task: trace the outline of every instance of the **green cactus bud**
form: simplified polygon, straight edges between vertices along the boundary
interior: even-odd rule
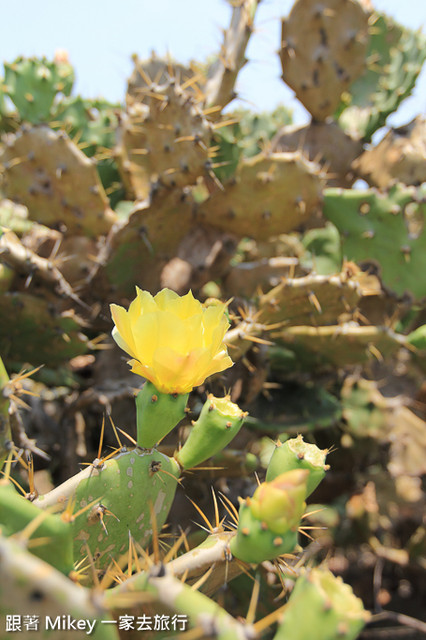
[[[137,421],[137,441],[139,446],[143,448],[152,448],[166,435],[172,430],[183,417],[189,394],[170,394],[159,392],[151,382],[147,381],[142,389],[136,397]]]
[[[230,548],[233,555],[237,558],[245,562],[252,563],[260,563],[268,560],[272,560],[283,554],[292,552],[297,544],[297,531],[288,530],[284,535],[278,535],[263,525],[262,521],[254,517],[248,505],[244,503],[240,508],[237,535],[230,541]]]
[[[361,600],[354,595],[350,586],[344,583],[340,577],[335,577],[330,571],[319,569],[313,569],[298,578],[285,610],[284,617],[273,640],[304,640],[312,636],[312,630],[315,629],[315,640],[354,640],[358,635],[369,617],[369,613],[365,611]]]
[[[189,468],[195,466],[223,449],[234,437],[240,429],[247,414],[241,411],[238,405],[231,402],[229,396],[222,398],[217,398],[210,394],[202,409],[201,413],[184,445],[175,456],[183,468]]]
[[[280,475],[270,482],[265,482],[261,484],[255,492],[250,502],[251,511],[254,516],[267,524],[270,530],[277,533],[284,533],[290,528],[292,529],[298,525],[303,514],[305,506],[306,488],[306,481],[309,475],[309,471],[305,469],[295,469]]]
[[[296,438],[290,439],[283,443],[277,441],[275,450],[269,463],[266,476],[268,482],[272,481],[285,471],[289,471],[293,469],[307,469],[309,473],[306,481],[307,489],[306,497],[310,495],[318,485],[323,478],[330,465],[325,465],[325,459],[328,453],[327,449],[321,450],[315,445],[304,442],[302,434]]]
[[[297,543],[297,530],[306,505],[304,501],[306,494],[306,480],[309,475],[308,470],[296,469],[282,474],[272,482],[266,482],[260,485],[252,497],[243,501],[240,508],[237,534],[230,542],[231,551],[237,558],[250,563],[259,563],[267,560],[271,560],[283,554],[293,551]]]

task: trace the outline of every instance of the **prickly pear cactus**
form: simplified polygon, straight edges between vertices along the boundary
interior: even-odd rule
[[[284,78],[313,117],[309,125],[293,125],[286,105],[269,114],[223,110],[236,97],[249,39],[256,35],[257,0],[231,1],[231,19],[216,57],[203,64],[137,56],[123,104],[72,95],[73,70],[64,51],[52,61],[21,58],[6,67],[0,87],[0,352],[5,364],[0,366],[0,553],[5,586],[0,595],[0,637],[6,640],[13,625],[35,624],[32,616],[41,615],[33,638],[91,635],[104,638],[169,637],[189,632],[190,637],[300,639],[310,637],[354,640],[369,617],[342,577],[363,592],[366,608],[401,608],[402,583],[411,592],[409,615],[416,611],[424,546],[425,388],[424,188],[424,123],[418,119],[376,143],[366,143],[412,89],[424,57],[423,37],[379,14],[365,0],[297,0],[284,23],[280,54]],[[373,188],[352,186],[362,176]]]
[[[326,6],[311,0],[297,0],[288,17],[282,21],[282,28],[280,56],[284,80],[295,92],[297,97],[313,116],[314,120],[323,121],[336,110],[342,94],[365,69],[365,60],[368,42],[368,14],[357,0],[329,1]]]
[[[18,201],[28,207],[31,216],[39,222],[70,233],[81,233],[91,237],[107,233],[115,219],[113,212],[107,207],[107,200],[95,168],[90,160],[70,141],[64,132],[57,133],[45,126],[41,126],[29,129],[25,128],[17,134],[8,138],[6,146],[0,157],[0,161],[4,170],[2,186],[7,197]]]
[[[425,285],[422,278],[416,278],[415,274],[423,273],[426,266],[424,249],[426,241],[424,226],[426,211],[423,199],[423,190],[398,184],[393,186],[388,192],[381,193],[373,190],[362,191],[350,190],[328,190],[325,195],[324,214],[340,231],[342,238],[342,249],[347,258],[359,262],[373,262],[377,264],[384,284],[400,295],[409,290],[417,298],[424,297]]]
[[[368,141],[374,132],[385,123],[386,119],[398,106],[403,99],[410,95],[425,58],[425,40],[423,34],[409,30],[399,25],[386,15],[374,12],[369,21],[371,34],[368,50],[366,55],[367,71],[356,80],[342,97],[342,102],[337,110],[340,126],[356,137],[361,137]]]
[[[74,71],[68,60],[55,60],[51,62],[44,58],[40,60],[35,58],[29,59],[19,57],[12,64],[4,63],[5,73],[3,91],[13,102],[17,109],[22,120],[35,124],[46,122],[50,119],[54,105],[54,100],[59,93],[69,97],[74,81]]]

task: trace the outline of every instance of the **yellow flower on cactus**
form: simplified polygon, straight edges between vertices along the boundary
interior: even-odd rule
[[[111,304],[111,314],[115,325],[112,335],[117,344],[133,358],[129,362],[133,372],[146,378],[161,392],[170,394],[175,393],[184,394],[204,382],[207,377],[230,367],[233,363],[222,340],[230,324],[225,314],[226,305],[222,303],[204,306],[190,292],[182,297],[168,289],[164,289],[153,297],[150,293],[136,288],[137,296],[131,303],[128,310],[116,304]]]

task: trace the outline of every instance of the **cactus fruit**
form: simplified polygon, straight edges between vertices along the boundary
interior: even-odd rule
[[[296,0],[288,18],[283,19],[280,56],[283,73],[283,79],[295,92],[297,97],[317,121],[323,121],[335,111],[341,95],[365,69],[365,58],[368,42],[368,14],[357,0],[328,1],[325,6],[313,0]]]
[[[367,263],[375,262],[379,265],[381,278],[385,286],[400,295],[409,292],[416,298],[424,297],[425,290],[424,280],[417,275],[426,272],[426,233],[423,227],[426,213],[426,206],[423,201],[424,190],[397,184],[384,193],[373,190],[358,191],[354,190],[340,190],[330,189],[325,192],[324,214],[338,229],[342,238],[342,250],[347,259]]]
[[[364,609],[361,600],[354,595],[350,586],[343,583],[341,577],[336,577],[329,571],[319,568],[307,571],[298,578],[290,597],[274,640],[305,640],[315,628],[315,637],[321,640],[355,640],[370,616]]]
[[[147,381],[142,390],[136,395],[137,427],[137,442],[140,447],[149,449],[153,447],[163,439],[181,420],[184,416],[186,406],[189,394],[167,393],[161,393],[151,382]]]
[[[272,481],[285,471],[289,471],[295,469],[307,469],[309,474],[306,480],[306,498],[312,493],[324,477],[326,472],[330,467],[324,463],[329,450],[320,450],[316,445],[304,442],[303,438],[300,434],[297,438],[290,439],[282,443],[278,440],[275,449],[268,466],[266,477],[266,481]]]

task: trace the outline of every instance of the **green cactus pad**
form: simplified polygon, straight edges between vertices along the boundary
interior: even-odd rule
[[[412,91],[426,56],[425,36],[419,31],[415,32],[401,26],[384,14],[374,13],[370,19],[371,35],[367,56],[367,71],[352,84],[348,92],[344,94],[336,115],[340,114],[339,123],[343,129],[355,137],[369,140],[374,132],[385,123],[386,119]]]
[[[17,534],[38,517],[41,516],[39,524],[28,540],[28,548],[34,555],[48,562],[60,572],[68,576],[73,569],[73,558],[72,529],[70,524],[62,520],[60,516],[43,512],[19,493],[11,484],[6,484],[3,479],[0,483],[0,529],[9,535]],[[31,545],[31,541],[36,542],[38,538],[45,540],[42,544]]]
[[[155,514],[158,532],[160,531],[167,517],[175,492],[179,475],[179,466],[175,461],[156,451],[148,452],[137,448],[129,450],[124,450],[112,458],[95,464],[90,475],[81,481],[76,490],[76,510],[82,509],[94,501],[93,505],[74,520],[74,546],[76,558],[83,557],[87,554],[87,544],[98,568],[106,567],[111,561],[112,557],[116,558],[128,551],[129,534],[142,546],[148,545],[153,531],[150,506]]]
[[[283,79],[295,92],[297,97],[312,115],[315,120],[323,121],[335,111],[343,92],[364,70],[368,39],[368,14],[357,0],[329,0],[325,7],[314,0],[297,0],[294,5],[288,18],[283,19],[280,56],[283,72]]]
[[[170,394],[159,392],[151,382],[147,381],[142,389],[136,397],[137,421],[137,442],[139,447],[149,449],[153,447],[169,433],[180,421],[184,416],[186,406],[189,394]]]
[[[23,631],[23,635],[37,640],[47,637],[51,640],[62,640],[66,638],[73,640],[89,637],[93,640],[118,640],[116,625],[101,624],[101,619],[111,619],[102,604],[102,598],[93,598],[93,592],[83,589],[56,570],[48,563],[31,554],[15,540],[0,536],[0,560],[3,578],[0,584],[0,613],[2,620],[0,640],[9,640],[11,634],[5,631],[5,615],[34,616],[40,621],[39,631]],[[67,622],[67,615],[76,620],[88,621],[91,626],[96,623],[92,628],[92,633],[88,637],[89,626],[84,630],[66,630],[58,628],[58,623]],[[57,628],[45,630],[47,616]]]
[[[238,432],[242,425],[246,414],[239,409],[238,405],[231,402],[229,397],[217,398],[210,394],[202,409],[200,416],[193,426],[188,438],[182,448],[174,456],[183,468],[187,469],[195,466],[219,452],[228,445]]]
[[[30,219],[72,233],[82,233],[90,237],[96,237],[109,231],[115,219],[115,214],[109,209],[106,196],[94,165],[63,132],[56,132],[46,126],[30,128],[22,128],[16,135],[10,136],[5,147],[0,155],[0,161],[4,170],[3,190],[7,198],[27,205]]]
[[[106,278],[114,287],[118,287],[122,295],[133,296],[135,281],[142,288],[156,294],[160,286],[160,280],[162,269],[176,252],[178,245],[193,224],[193,200],[188,195],[188,204],[186,195],[182,191],[175,189],[160,192],[154,195],[151,202],[136,206],[132,212],[127,223],[111,239],[110,255],[105,268],[100,271],[99,278]]]
[[[319,569],[313,569],[298,578],[285,609],[283,619],[273,640],[304,640],[312,636],[312,630],[315,629],[315,640],[355,640],[370,616],[364,609],[361,600],[354,595],[350,586],[344,583],[340,577],[335,577],[330,571]]]
[[[42,364],[54,366],[78,355],[86,353],[89,347],[87,338],[81,331],[82,325],[78,318],[72,311],[62,312],[51,305],[47,299],[39,298],[29,294],[18,292],[14,293],[6,293],[0,296],[0,350],[8,361],[12,359],[14,363],[29,362],[35,366]]]
[[[387,287],[400,295],[410,291],[415,298],[421,298],[425,295],[426,287],[422,274],[426,273],[426,205],[424,201],[425,188],[408,187],[397,183],[387,192],[379,192],[373,189],[363,191],[330,189],[325,190],[324,214],[338,229],[342,238],[342,251],[346,258],[357,262],[378,263],[382,280]]]
[[[54,101],[58,93],[68,96],[71,91],[74,80],[73,68],[68,61],[56,61],[50,62],[45,58],[40,59],[19,57],[12,64],[4,63],[5,76],[3,89],[5,93],[13,102],[18,110],[20,119],[34,124],[49,121]]]
[[[329,450],[320,450],[316,445],[304,442],[302,435],[300,435],[296,438],[290,439],[284,443],[278,442],[268,466],[266,476],[266,481],[272,481],[278,476],[286,471],[294,469],[306,469],[310,472],[307,481],[307,489],[306,498],[312,493],[324,477],[326,472],[330,467],[324,463]]]

